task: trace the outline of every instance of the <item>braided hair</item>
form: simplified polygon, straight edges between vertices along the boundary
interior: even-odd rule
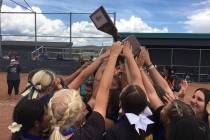
[[[56,92],[55,94],[50,100],[48,104],[48,111],[51,117],[52,117],[51,122],[52,127],[53,131],[50,137],[50,140],[63,140],[64,138],[62,134],[61,135],[61,131],[71,127],[74,126],[81,116],[83,109],[83,103],[79,93],[75,90],[66,89],[62,89],[62,90]]]

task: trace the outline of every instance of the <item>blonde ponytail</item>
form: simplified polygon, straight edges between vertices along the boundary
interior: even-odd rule
[[[51,125],[53,130],[56,131],[55,129],[58,125],[62,130],[68,128],[69,128],[75,125],[76,122],[81,118],[84,105],[82,101],[81,97],[77,91],[68,89],[64,89],[57,91],[54,95],[50,100],[48,104],[48,113],[50,114],[51,118]],[[58,137],[58,133],[56,132],[53,132],[51,137],[54,138],[52,137],[61,138],[59,139],[49,139],[52,140],[63,140],[62,137]]]
[[[28,81],[27,87],[26,88],[22,93],[21,95],[24,96],[29,95],[30,100],[31,99],[34,99],[38,97],[39,93],[43,92],[50,87],[53,83],[55,79],[55,75],[52,71],[46,70],[39,70],[39,71],[35,73],[31,79],[31,81]]]
[[[64,136],[60,133],[60,127],[55,127],[51,135],[49,140],[66,140]]]
[[[41,70],[37,72],[33,75],[33,76],[31,80],[31,82],[35,85],[41,85],[41,88],[42,92],[44,90],[51,85],[52,85],[52,84],[55,79],[55,75],[52,71],[46,70]]]

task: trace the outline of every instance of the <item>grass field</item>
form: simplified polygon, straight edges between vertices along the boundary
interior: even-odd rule
[[[12,98],[8,100],[7,90],[6,75],[5,73],[0,72],[0,140],[10,140],[11,133],[10,132],[8,129],[8,125],[10,124],[12,119],[12,115],[13,109],[16,104],[21,97],[22,96],[14,97],[14,93]],[[210,89],[210,84],[204,83],[206,84],[200,83],[191,83],[190,85],[189,83],[189,88],[187,89],[187,93],[190,93],[185,96],[186,103],[187,102],[188,102],[191,97],[191,94],[196,88],[201,87],[207,88]],[[27,74],[21,74],[20,91],[21,91],[24,89],[27,82]]]

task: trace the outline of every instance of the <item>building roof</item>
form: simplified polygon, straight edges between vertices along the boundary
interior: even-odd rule
[[[122,40],[131,35],[134,35],[139,41],[141,45],[153,47],[164,47],[189,48],[194,48],[198,49],[203,48],[209,48],[210,46],[210,34],[204,33],[133,33],[121,32],[123,33],[119,33],[120,39]]]
[[[135,33],[121,32],[120,34],[119,32],[120,38],[125,38],[130,35],[134,35],[138,38],[151,39],[196,39],[200,40],[205,39],[203,40],[209,39],[210,41],[210,33]]]

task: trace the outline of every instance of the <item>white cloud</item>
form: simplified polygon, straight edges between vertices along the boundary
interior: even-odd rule
[[[210,0],[205,0],[200,2],[194,3],[192,3],[192,6],[202,6],[208,4],[210,4]]]
[[[72,32],[73,36],[78,36],[76,37],[80,36],[85,37],[89,36],[104,37],[104,36],[108,37],[109,36],[102,32],[99,32],[93,24],[93,23],[86,21],[81,21],[79,22],[74,22],[72,25]]]
[[[210,33],[210,9],[203,9],[195,11],[192,15],[187,17],[187,20],[183,23],[185,24],[185,28],[186,28],[188,32],[201,33]]]
[[[135,16],[131,16],[129,20],[121,19],[119,19],[121,20],[116,22],[117,29],[118,27],[119,32],[154,32],[152,33],[157,32],[168,32],[168,30],[165,26],[163,29],[155,28],[152,27],[147,24],[143,21],[142,20],[141,18]]]
[[[37,34],[39,35],[52,36],[67,36],[65,37],[38,37],[38,41],[51,41],[68,42],[69,40],[69,35],[70,27],[65,25],[63,21],[59,19],[51,19],[47,17],[43,14],[37,14]],[[35,32],[34,19],[35,21],[34,15],[33,13],[29,14],[8,14],[4,13],[6,14],[2,14],[2,32],[3,34],[16,35],[25,35],[34,36]],[[93,23],[86,21],[82,21],[80,22],[74,22],[72,25],[72,36],[77,37],[86,37],[90,36],[99,37],[105,37],[109,36],[99,31],[94,27]],[[97,42],[93,40],[100,40],[106,43],[107,42],[109,42],[113,39],[103,39],[105,40],[99,39],[75,38],[71,39],[73,40],[75,45],[84,45],[92,43],[98,45],[102,43],[97,43]],[[10,36],[6,36],[2,38],[5,40],[19,40],[32,41],[35,39],[32,37]],[[2,7],[2,11],[11,12],[27,12],[19,6],[17,6],[14,8],[8,7],[10,6],[3,5]],[[40,13],[43,11],[37,7],[32,7],[36,12]]]
[[[2,18],[1,22],[2,30],[3,33],[8,33],[6,34],[13,32],[13,34],[18,34],[16,33],[23,34],[32,34],[32,32],[34,28],[33,22],[31,22],[34,18],[35,17],[30,14],[9,14],[5,13],[0,17]],[[5,5],[2,6],[2,11],[6,11],[11,12],[15,11],[20,12],[24,12],[24,10],[19,6],[17,6],[14,8],[9,7]]]
[[[34,28],[34,14],[2,14],[2,32],[11,35],[15,34],[20,35],[29,35],[33,37],[5,37],[2,39],[11,40],[34,40],[33,36],[35,35]],[[45,35],[54,36],[58,35],[67,36],[66,38],[48,37],[39,37],[37,41],[60,41],[64,42],[69,41],[69,26],[65,25],[64,21],[60,19],[52,19],[43,14],[37,14],[37,31],[38,35]],[[126,19],[121,19],[115,22],[119,32],[168,32],[168,29],[165,27],[161,29],[152,27],[147,24],[140,18],[135,16],[131,16],[128,20]],[[72,23],[72,36],[77,37],[88,37],[92,36],[97,37],[110,37],[110,36],[97,30],[91,21],[80,21]],[[74,45],[88,45],[93,44],[97,45],[106,44],[111,44],[112,40],[113,39],[107,38],[72,38]],[[5,5],[2,6],[2,11],[13,12],[25,12],[28,10],[22,9],[19,5],[13,8]],[[32,7],[36,12],[41,13],[41,9],[37,7]]]

